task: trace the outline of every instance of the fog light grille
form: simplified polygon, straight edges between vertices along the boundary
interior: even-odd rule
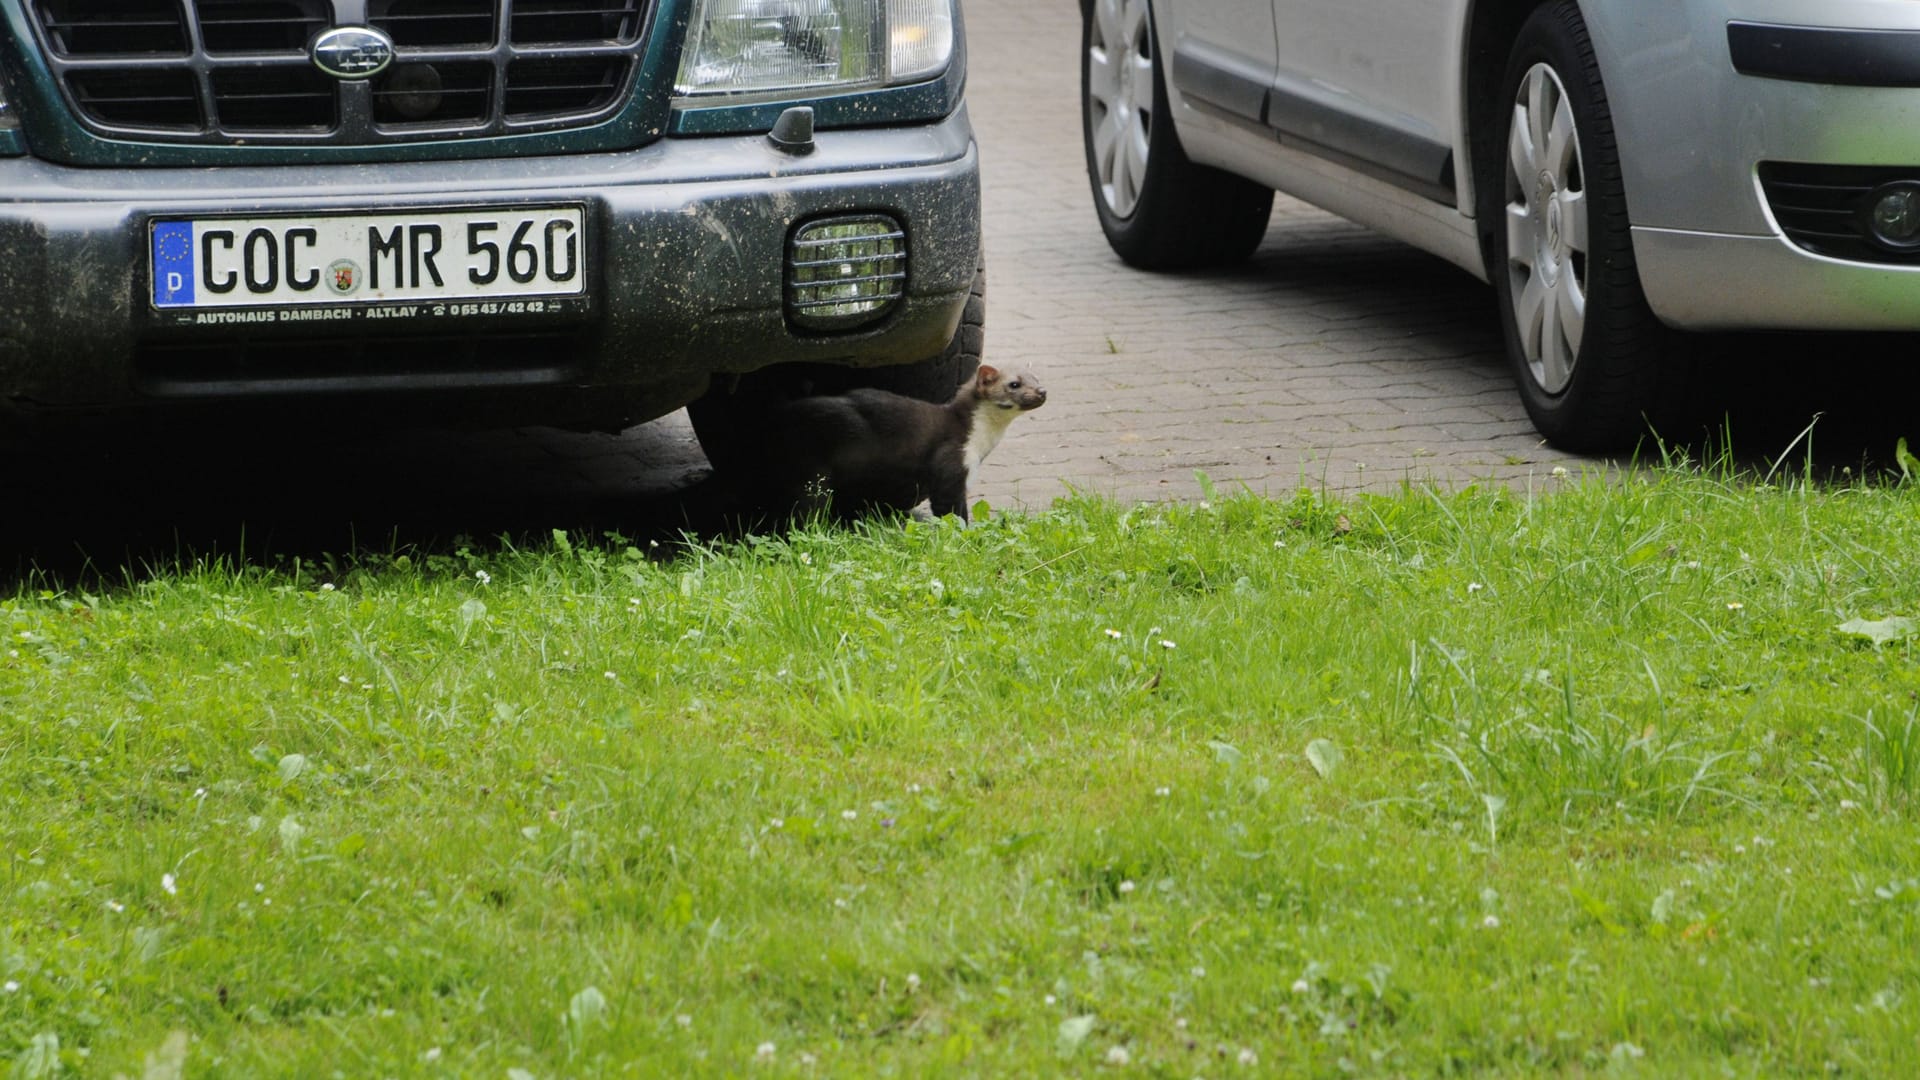
[[[1759,167],[1759,178],[1773,214],[1788,239],[1803,249],[1833,258],[1866,263],[1912,265],[1920,262],[1920,243],[1884,234],[1885,224],[1876,225],[1875,209],[1883,195],[1898,189],[1920,189],[1920,167],[1814,165],[1794,163],[1763,162]]]
[[[805,225],[794,234],[788,253],[787,305],[790,317],[799,326],[816,329],[844,329],[880,318],[904,296],[907,273],[907,241],[901,226],[891,218],[872,215],[826,219]]]

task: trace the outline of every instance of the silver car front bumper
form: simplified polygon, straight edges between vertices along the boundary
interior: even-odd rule
[[[1774,27],[1900,32],[1899,49],[1920,52],[1920,5],[1876,0],[1682,0],[1671,4],[1583,4],[1606,80],[1632,220],[1635,255],[1649,300],[1660,319],[1682,329],[1920,330],[1920,263],[1854,261],[1816,253],[1791,241],[1774,214],[1757,176],[1763,161],[1807,165],[1909,167],[1915,180],[1920,173],[1920,85],[1846,85],[1788,77],[1741,73],[1729,41],[1729,24],[1754,23]],[[1842,52],[1829,57],[1837,72],[1858,71]]]

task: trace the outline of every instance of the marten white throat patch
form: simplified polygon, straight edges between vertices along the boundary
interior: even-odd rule
[[[803,508],[830,509],[838,517],[880,510],[908,512],[925,500],[935,517],[950,514],[968,520],[967,494],[983,461],[1000,440],[1013,419],[1044,404],[1048,393],[1029,372],[1007,373],[983,364],[946,404],[936,404],[882,390],[860,389],[840,395],[803,398],[774,407],[769,416],[772,466],[767,477],[772,498]]]

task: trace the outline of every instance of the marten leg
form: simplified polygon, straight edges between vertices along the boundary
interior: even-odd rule
[[[929,499],[929,508],[934,517],[938,518],[950,514],[956,515],[963,524],[969,523],[969,516],[966,501],[966,477],[964,472],[955,477],[941,477],[936,481]]]

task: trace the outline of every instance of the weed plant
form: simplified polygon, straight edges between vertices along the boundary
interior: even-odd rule
[[[611,535],[325,560],[182,566],[89,591],[21,586],[0,601],[8,639],[0,656],[0,1048],[18,1075],[284,1076],[1077,1075],[1124,1067],[1171,1075],[1920,1075],[1920,834],[1916,828],[1920,496],[1897,486],[1758,486],[1674,470],[1613,481],[1553,480],[1551,495],[1495,489],[1127,507],[1086,497],[961,528],[892,522],[656,552]]]

